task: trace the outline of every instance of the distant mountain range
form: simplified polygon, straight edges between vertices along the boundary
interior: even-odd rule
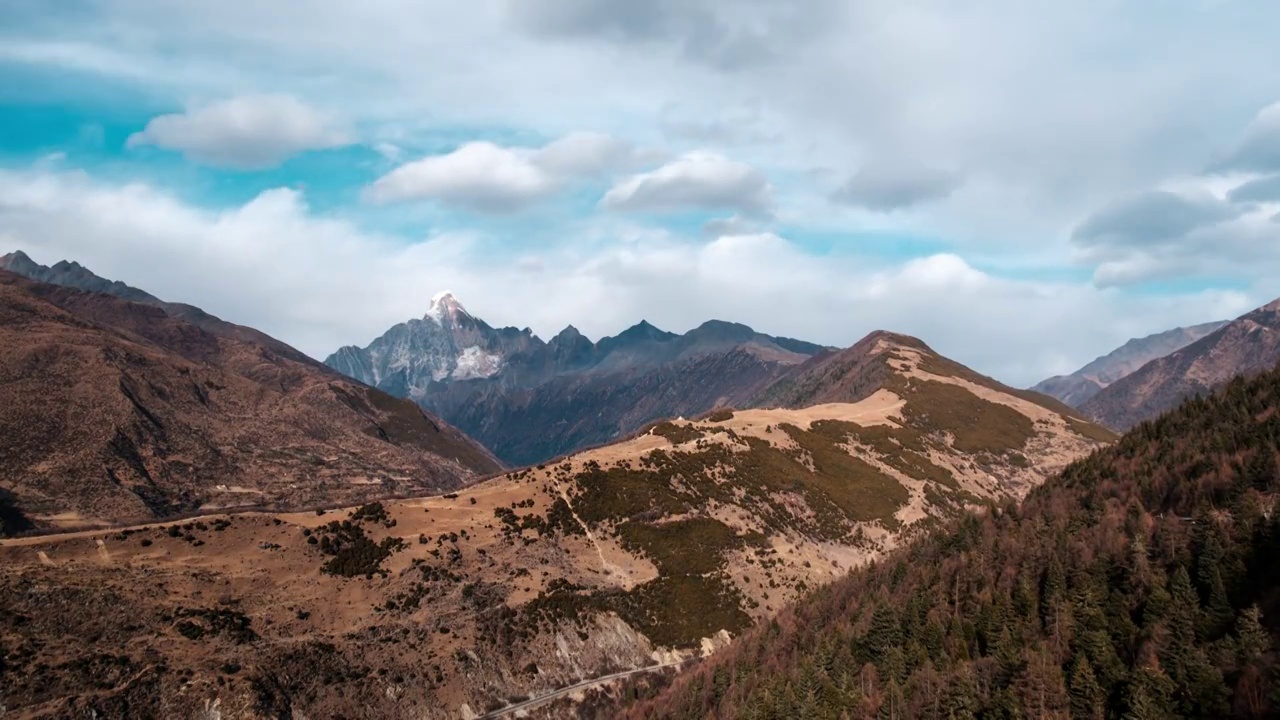
[[[1227,323],[1196,341],[1146,364],[1113,383],[1080,405],[1080,409],[1091,417],[1112,428],[1123,430],[1175,408],[1188,397],[1208,394],[1220,388],[1237,376],[1255,374],[1274,368],[1280,361],[1280,300],[1276,300]]]
[[[1132,339],[1110,353],[1094,360],[1070,375],[1051,377],[1035,385],[1032,389],[1054,397],[1073,407],[1079,407],[1108,386],[1134,372],[1152,360],[1165,356],[1192,343],[1222,327],[1228,321],[1219,321],[1187,327],[1182,327],[1136,339]]]
[[[494,328],[467,312],[452,294],[437,294],[424,317],[396,325],[366,348],[343,347],[324,361],[332,368],[395,395],[410,398],[472,435],[510,465],[528,465],[624,436],[659,418],[697,416],[719,406],[747,406],[757,394],[804,361],[831,350],[812,343],[761,334],[744,325],[712,320],[682,335],[663,331],[644,321],[615,336],[592,342],[571,325],[545,343],[528,329]]]
[[[502,467],[494,457],[465,435],[411,403],[350,380],[283,343],[257,331],[220,320],[190,306],[167,303],[123,283],[106,281],[73,262],[41,267],[19,252],[0,257],[0,308],[0,506],[6,531],[65,528],[243,506],[294,508],[458,488]]]

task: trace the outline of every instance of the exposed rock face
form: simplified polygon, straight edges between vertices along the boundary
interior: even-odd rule
[[[644,321],[617,335],[592,343],[571,325],[546,343],[527,330],[495,329],[469,314],[450,293],[439,294],[424,317],[395,326],[367,348],[344,347],[328,358],[325,363],[343,373],[391,393],[413,399],[478,439],[510,465],[532,464],[579,449],[615,440],[658,418],[698,415],[716,407],[740,405],[788,370],[824,348],[809,343],[759,334],[743,325],[712,320],[683,335],[665,332]]]
[[[535,343],[532,333],[508,328],[497,330],[469,314],[452,294],[446,292],[436,295],[424,317],[396,325],[364,350],[351,346],[341,348],[326,360],[326,364],[349,376],[402,397],[422,400],[433,383],[486,378],[497,375],[507,357],[521,353]]]
[[[1051,377],[1035,385],[1032,389],[1056,398],[1073,407],[1080,407],[1105,387],[1131,374],[1152,360],[1163,357],[1192,343],[1222,327],[1228,321],[1219,321],[1175,329],[1141,338],[1132,339],[1110,353],[1096,359],[1070,375]]]
[[[1172,409],[1190,396],[1207,394],[1221,387],[1237,375],[1252,375],[1270,369],[1280,362],[1280,300],[1276,300],[1226,324],[1215,331],[1177,351],[1152,361],[1101,391],[1081,406],[1081,410],[1109,427],[1124,430]]]
[[[0,642],[25,649],[6,671],[7,702],[20,715],[32,707],[129,708],[138,716],[192,717],[214,701],[230,717],[326,717],[457,718],[464,704],[478,714],[598,676],[696,655],[769,618],[802,594],[893,548],[925,527],[986,501],[1020,496],[1068,462],[1105,443],[1110,435],[1049,398],[1005,388],[937,355],[919,340],[878,332],[850,349],[801,366],[792,383],[775,391],[776,407],[714,412],[702,419],[661,422],[620,442],[575,454],[554,464],[517,470],[446,496],[396,501],[352,511],[234,516],[224,528],[139,528],[130,534],[21,540],[0,545]],[[52,685],[40,668],[75,665],[87,672]],[[90,635],[120,648],[107,664],[83,638]],[[571,718],[573,710],[561,707],[542,716]],[[146,674],[144,668],[159,661],[170,671]],[[227,662],[241,667],[235,674],[218,673]]]
[[[461,487],[501,467],[494,457],[465,435],[412,404],[350,380],[274,340],[265,345],[254,340],[261,333],[227,323],[184,306],[124,300],[127,290],[105,294],[28,280],[0,270],[0,485],[18,510],[36,526],[57,527],[158,517],[216,507],[250,506],[297,507]],[[198,326],[185,318],[202,317]]]

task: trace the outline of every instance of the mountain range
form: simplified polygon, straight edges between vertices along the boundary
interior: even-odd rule
[[[300,507],[457,488],[502,467],[490,453],[460,432],[412,404],[350,380],[280,342],[182,305],[171,305],[120,283],[105,283],[78,266],[61,263],[44,275],[65,285],[32,281],[0,269],[0,422],[5,438],[0,450],[7,529],[71,527],[161,517],[239,506]],[[12,268],[25,258],[9,255],[2,262]]]
[[[1020,497],[1065,465],[1115,438],[1044,395],[1013,391],[942,357],[917,339],[879,331],[845,350],[811,362],[773,395],[772,408],[715,411],[700,419],[662,420],[621,441],[499,476],[444,496],[389,501],[326,513],[261,513],[123,528],[104,534],[22,539],[0,545],[0,641],[25,648],[6,670],[13,707],[110,714],[126,707],[141,715],[199,716],[212,702],[225,717],[473,717],[606,675],[671,667],[715,650],[810,591],[963,513]],[[103,661],[83,636],[131,646]],[[52,684],[43,667],[84,667]],[[549,705],[542,717],[566,717],[571,709]],[[57,624],[41,607],[65,607]],[[15,615],[37,621],[5,625]]]
[[[1218,321],[1187,327],[1182,327],[1130,340],[1115,350],[1094,360],[1070,375],[1051,377],[1035,385],[1032,389],[1052,396],[1074,407],[1079,407],[1110,385],[1134,372],[1151,361],[1163,357],[1192,343],[1222,327],[1228,321]]]
[[[940,354],[918,338],[877,330],[844,350],[760,334],[743,325],[712,320],[680,336],[643,323],[594,343],[570,327],[545,343],[527,330],[489,327],[447,292],[436,295],[424,317],[395,326],[367,348],[344,347],[321,364],[274,338],[97,275],[71,261],[45,267],[16,252],[0,259],[0,532],[0,560],[0,712],[18,717],[378,718],[603,717],[835,718],[844,717],[1266,717],[1274,714],[1276,584],[1268,568],[1280,454],[1276,441],[1280,300],[1217,327],[1198,326],[1132,342],[1065,379],[1040,385],[1079,405],[1002,384]],[[1121,439],[1097,421],[1132,430]]]
[[[1078,409],[1092,419],[1114,429],[1125,430],[1174,408],[1187,398],[1207,394],[1223,386],[1234,377],[1262,372],[1280,363],[1280,299],[1235,319],[1176,329],[1133,340],[1067,376],[1054,376],[1031,388],[1052,396]]]
[[[324,361],[327,365],[351,377],[398,396],[410,398],[470,434],[510,465],[532,464],[622,437],[659,418],[696,416],[718,407],[750,406],[755,395],[806,360],[831,349],[802,341],[765,335],[739,324],[712,320],[682,335],[663,331],[643,321],[617,335],[592,342],[570,325],[546,343],[527,329],[495,328],[468,313],[451,293],[437,294],[424,317],[394,326],[365,349],[344,346]]]
[[[1276,300],[1227,323],[1193,343],[1148,363],[1112,384],[1079,406],[1083,412],[1112,428],[1124,430],[1174,408],[1187,398],[1211,393],[1238,376],[1256,374],[1273,368],[1280,360],[1280,300]]]

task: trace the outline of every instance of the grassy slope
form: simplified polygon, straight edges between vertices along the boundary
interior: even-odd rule
[[[1117,445],[1070,466],[1061,477],[1032,493],[1023,506],[954,522],[889,559],[820,591],[676,683],[664,695],[634,704],[627,717],[815,718],[832,717],[1275,717],[1277,653],[1271,648],[1280,617],[1280,572],[1272,560],[1280,548],[1280,520],[1272,512],[1280,435],[1280,371],[1234,383],[1213,399],[1193,401],[1161,419],[1137,427]]]

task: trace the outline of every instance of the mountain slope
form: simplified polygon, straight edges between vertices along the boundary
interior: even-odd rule
[[[711,321],[682,335],[666,332],[644,322],[594,344],[570,326],[546,343],[527,330],[495,329],[473,316],[449,293],[437,294],[425,316],[394,327],[366,348],[344,347],[325,360],[327,364],[345,374],[396,395],[411,398],[470,434],[512,465],[530,464],[626,436],[649,422],[666,417],[696,416],[716,407],[741,405],[769,383],[823,348],[805,342],[762,335],[741,324]]]
[[[102,278],[76,262],[63,260],[50,267],[38,264],[22,251],[16,251],[0,257],[0,268],[31,280],[97,293],[107,294],[126,300],[158,307],[171,316],[192,324],[214,335],[258,344],[285,358],[309,365],[320,365],[316,361],[288,345],[255,329],[228,322],[207,313],[197,307],[181,303],[165,302],[144,291],[121,282]]]
[[[946,525],[880,563],[824,588],[622,715],[629,718],[1033,717],[1038,718],[1261,718],[1279,714],[1276,639],[1280,626],[1280,574],[1273,560],[1280,548],[1280,514],[1274,512],[1280,476],[1280,370],[1236,380],[1212,398],[1196,400],[1127,434],[1118,444],[1074,464],[1018,505]]]
[[[0,485],[12,496],[10,502],[35,525],[55,527],[163,516],[209,508],[246,505],[297,506],[461,486],[500,467],[493,457],[460,432],[427,415],[411,403],[352,382],[312,361],[303,362],[242,337],[237,330],[218,335],[170,314],[165,307],[28,280],[0,270],[0,468]]]
[[[1079,431],[1105,432],[1050,407],[976,383],[967,370],[900,336],[880,334],[857,346],[866,356],[860,367],[880,366],[884,381],[862,399],[797,407],[715,411],[700,420],[662,421],[623,441],[517,471],[441,497],[397,501],[327,514],[246,514],[173,528],[149,526],[118,532],[0,543],[0,644],[20,649],[7,674],[9,707],[25,715],[101,713],[127,704],[139,715],[191,716],[214,702],[225,717],[468,717],[605,674],[695,657],[770,619],[783,605],[968,509],[1020,496],[1051,472],[1101,444]],[[79,637],[133,640],[106,661]],[[40,667],[86,668],[58,684],[48,682]],[[566,717],[570,709],[554,705],[551,717]],[[158,663],[169,669],[164,675],[145,671]]]
[[[1050,377],[1036,385],[1031,389],[1054,397],[1073,407],[1079,407],[1104,388],[1134,372],[1152,360],[1163,357],[1192,343],[1222,327],[1228,321],[1219,321],[1171,330],[1128,341],[1119,348],[1094,360],[1070,375]]]
[[[1081,410],[1109,427],[1126,429],[1176,406],[1187,397],[1211,392],[1238,375],[1255,373],[1272,368],[1280,361],[1280,299],[1242,316],[1186,347],[1150,362],[1131,374],[1107,387],[1081,406]]]

